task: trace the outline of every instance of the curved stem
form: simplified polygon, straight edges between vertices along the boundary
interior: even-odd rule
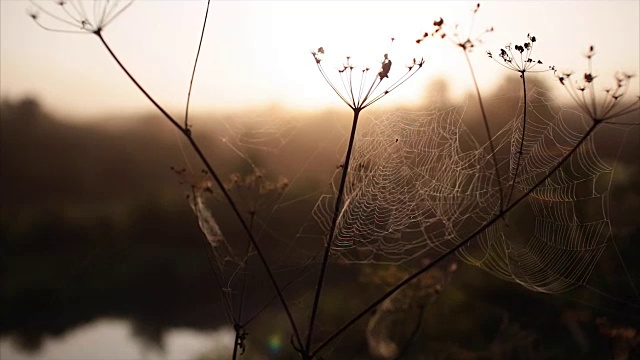
[[[495,149],[487,118],[477,80],[471,63],[467,51],[463,49],[467,63],[469,67],[475,88],[479,103],[483,119],[483,121],[490,148],[491,156],[493,162],[495,174],[497,179],[498,186],[499,192],[499,196],[500,212],[504,211],[503,193],[500,174],[496,157]]]
[[[311,353],[312,357],[334,340],[345,331],[395,293],[409,283],[433,267],[446,258],[452,255],[490,227],[525,199],[557,171],[580,147],[584,141],[588,139],[601,122],[594,122],[591,126],[570,151],[543,177],[526,192],[494,217],[452,248],[442,254],[426,266],[407,277],[368,306],[330,336]]]
[[[99,31],[94,34],[96,34],[111,55],[121,68],[138,88],[156,107],[171,123],[175,127],[185,136],[211,176],[220,190],[226,200],[231,207],[236,217],[255,248],[258,255],[285,311],[293,330],[296,340],[301,344],[301,339],[296,324],[281,290],[270,267],[249,227],[240,212],[221,180],[209,162],[188,130],[184,128],[153,99],[128,71],[108,45]]]
[[[202,29],[198,47],[190,81],[188,92],[185,112],[184,125],[184,129],[189,129],[188,118],[191,93],[194,79],[200,52],[206,26],[208,15],[209,8],[210,4],[210,0],[208,0]]]
[[[354,109],[353,105],[344,97],[331,81],[321,65],[320,62],[316,61],[316,65],[318,68],[321,74],[327,83],[340,98],[344,103],[352,109]]]
[[[120,67],[126,74],[129,78],[136,86],[147,98],[177,129],[184,133],[184,130],[178,122],[148,94],[148,93],[137,81],[129,72],[112,50],[106,42],[101,33],[99,31],[95,33],[101,41],[112,57],[116,61]]]
[[[361,109],[356,108],[354,111],[350,137],[345,159],[341,180],[335,203],[335,206],[330,231],[326,241],[324,253],[314,297],[306,342],[304,350],[308,353],[311,349],[311,345],[313,332],[323,284],[327,269],[331,246],[336,229],[338,219],[340,214],[349,166],[355,138],[358,120]]]
[[[242,323],[242,318],[244,307],[244,303],[246,291],[247,281],[247,271],[242,272],[242,283],[240,292],[239,305],[238,311],[237,320],[234,326],[236,334],[234,344],[234,348],[232,358],[233,360],[237,359],[238,348],[239,348],[241,344],[240,339],[240,332],[243,328]],[[243,264],[247,269],[249,265],[250,255],[252,247],[252,243],[248,241],[245,258]],[[250,218],[249,225],[250,230],[253,230],[253,225],[255,217],[255,213],[252,213]]]
[[[513,177],[511,181],[511,186],[507,197],[506,204],[508,205],[511,199],[517,179],[518,174],[521,160],[526,131],[527,113],[527,95],[526,86],[525,73],[523,70],[521,73],[523,88],[523,94],[524,98],[523,121],[522,130],[519,148],[517,155],[516,165]]]

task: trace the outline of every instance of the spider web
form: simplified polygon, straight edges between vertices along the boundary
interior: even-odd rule
[[[296,127],[289,116],[284,116],[276,111],[260,112],[248,115],[238,115],[234,116],[230,119],[223,121],[226,136],[222,138],[227,145],[234,148],[243,158],[248,159],[246,155],[248,151],[257,151],[275,153],[279,151],[287,142],[295,132]]]
[[[314,248],[301,249],[292,241],[299,226],[290,226],[290,214],[301,208],[301,213],[309,214],[321,190],[309,192],[309,187],[304,181],[313,171],[314,160],[322,153],[323,143],[314,144],[302,151],[294,140],[300,136],[301,127],[297,125],[297,119],[282,110],[264,111],[242,113],[218,119],[215,130],[217,148],[212,163],[221,162],[227,166],[218,168],[218,174],[261,249],[272,271],[276,276],[281,287],[286,288],[303,278],[311,261],[321,248],[320,243]],[[231,324],[249,322],[269,306],[278,302],[263,265],[258,258],[255,247],[250,243],[245,232],[240,227],[220,190],[215,185],[209,174],[204,171],[197,173],[193,171],[188,175],[184,169],[185,183],[189,186],[187,198],[212,255],[211,259],[225,302],[227,316]],[[289,161],[284,160],[291,152],[298,157]],[[294,147],[303,154],[295,154]]]
[[[600,257],[611,240],[611,230],[606,200],[613,169],[597,154],[594,137],[590,137],[573,156],[546,181],[534,190],[511,218],[517,223],[519,216],[529,220],[529,228],[524,231],[516,231],[509,224],[509,220],[498,222],[479,237],[474,246],[464,248],[459,254],[463,259],[486,270],[503,279],[514,281],[534,291],[557,293],[565,291],[586,283]],[[532,91],[527,125],[520,163],[520,172],[515,181],[515,194],[522,193],[530,189],[572,149],[586,130],[586,122],[578,120],[578,114],[568,110],[554,111],[548,101],[548,94],[540,90]],[[521,115],[509,124],[503,134],[512,133],[509,160],[510,177],[505,184],[513,182],[523,124]]]
[[[487,144],[479,144],[462,121],[468,106],[463,104],[454,107],[417,112],[402,111],[366,119],[370,126],[359,130],[346,185],[343,207],[339,216],[332,248],[340,261],[350,263],[401,264],[424,257],[431,252],[444,253],[500,213],[500,191]],[[586,284],[603,252],[613,242],[607,201],[612,175],[612,167],[598,155],[594,138],[590,137],[568,161],[512,211],[459,251],[458,256],[464,261],[482,268],[500,278],[518,283],[534,291],[558,293]],[[512,202],[530,189],[572,149],[587,129],[588,123],[578,113],[560,106],[540,87],[528,92],[527,126],[520,161],[518,157],[523,125],[522,100],[517,114],[494,137],[505,202],[513,182]],[[322,196],[312,213],[323,234],[329,233],[340,168],[333,177],[332,194]]]
[[[421,264],[426,259],[450,249],[500,213],[500,192],[488,146],[475,140],[470,120],[479,116],[464,103],[441,108],[436,104],[424,111],[399,111],[382,115],[364,116],[359,129],[348,175],[343,206],[332,245],[333,259],[349,264]],[[237,166],[222,173],[227,187],[252,229],[281,285],[286,288],[297,316],[304,319],[311,299],[310,284],[305,277],[318,262],[330,224],[342,169],[338,165],[330,183],[330,194],[321,195],[322,189],[309,191],[308,180],[327,173],[317,167],[331,150],[337,160],[343,156],[345,133],[330,132],[332,121],[320,120],[325,136],[319,137],[317,127],[298,127],[296,119],[277,115],[224,119],[224,131],[216,133],[224,145],[216,155]],[[613,243],[608,205],[613,169],[599,154],[593,136],[559,169],[518,206],[457,253],[462,260],[479,267],[502,279],[515,282],[535,291],[559,293],[587,283],[601,256]],[[528,93],[527,126],[521,155],[518,159],[523,120],[522,99],[516,116],[506,120],[493,139],[500,168],[503,197],[513,201],[531,188],[571,150],[589,125],[577,112],[560,107],[543,89],[535,88]],[[222,288],[227,294],[230,309],[242,307],[243,278],[249,278],[246,299],[251,299],[246,314],[259,313],[262,306],[275,300],[255,295],[270,291],[264,271],[245,235],[228,226],[238,221],[224,215],[225,202],[219,192],[210,186],[196,186],[191,205],[213,250]],[[301,144],[309,146],[309,135],[318,142],[305,151],[300,151]],[[296,234],[289,231],[299,221],[305,225]],[[249,216],[251,208],[258,211],[253,221]],[[334,121],[339,128],[345,121]],[[291,153],[299,157],[294,162]]]
[[[333,246],[345,261],[352,262],[401,263],[416,257],[434,245],[422,236],[423,228],[438,224],[442,235],[434,244],[447,239],[446,233],[456,234],[456,225],[483,196],[482,181],[490,178],[481,178],[476,174],[478,157],[466,153],[460,148],[458,139],[467,136],[460,120],[467,107],[463,105],[445,110],[415,113],[400,112],[369,119],[370,125],[357,141],[345,193],[344,207],[339,218]],[[314,210],[314,215],[324,232],[328,232],[333,211],[334,195],[327,195],[322,198]],[[337,186],[339,170],[334,178],[334,193]]]

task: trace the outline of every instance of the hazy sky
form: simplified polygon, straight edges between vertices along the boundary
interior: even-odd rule
[[[408,103],[425,97],[425,84],[439,74],[455,82],[458,92],[470,86],[469,72],[461,52],[447,41],[431,39],[418,46],[415,41],[424,31],[431,30],[433,21],[442,16],[447,23],[460,23],[463,28],[469,27],[474,2],[411,1],[407,2],[361,1],[350,2],[332,1],[213,1],[192,97],[194,110],[226,109],[275,103],[294,108],[313,108],[342,105],[319,74],[309,51],[322,45],[327,52],[327,69],[331,71],[343,56],[351,55],[357,63],[377,64],[387,50],[395,64],[390,75],[399,75],[401,66],[416,56],[426,57],[425,68],[405,85],[383,100],[384,104]],[[123,74],[95,36],[48,32],[37,27],[27,15],[27,9],[34,8],[28,1],[0,0],[1,90],[3,97],[16,98],[27,94],[39,97],[46,107],[59,113],[80,116],[118,110],[151,111],[151,106]],[[475,20],[475,33],[493,25],[496,31],[483,37],[484,41],[472,54],[481,86],[490,86],[507,71],[486,57],[486,50],[496,51],[507,42],[522,43],[529,32],[537,37],[533,55],[562,69],[585,70],[586,63],[582,55],[591,43],[596,47],[595,73],[608,80],[616,69],[640,75],[640,1],[484,1]],[[207,1],[139,0],[105,29],[104,36],[129,69],[159,102],[176,114],[182,113]],[[38,3],[55,9],[53,1]],[[389,49],[389,40],[393,35],[397,40]],[[637,93],[637,77],[632,84]],[[551,77],[548,73],[537,76]]]

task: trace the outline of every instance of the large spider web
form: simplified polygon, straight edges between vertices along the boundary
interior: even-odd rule
[[[563,292],[586,282],[611,238],[611,230],[606,199],[613,170],[597,153],[592,136],[552,176],[533,191],[512,217],[515,226],[519,221],[526,231],[517,231],[508,218],[495,224],[480,236],[475,245],[463,249],[459,254],[463,259],[481,267],[501,278],[514,281],[532,290],[553,293]],[[534,187],[575,145],[586,130],[586,125],[577,113],[567,110],[554,111],[548,102],[549,96],[541,90],[532,92],[526,132],[522,152],[519,175],[515,180],[515,194],[520,194]],[[517,154],[522,132],[522,114],[509,124],[503,134],[512,132],[509,161],[509,175],[513,176],[517,162]],[[513,180],[507,177],[507,184]]]
[[[417,112],[402,111],[366,119],[370,126],[359,130],[349,172],[344,199],[332,247],[340,260],[349,263],[399,264],[422,258],[431,252],[445,252],[499,214],[500,191],[487,144],[479,144],[462,121],[468,106],[460,106]],[[494,224],[457,253],[461,259],[486,270],[500,278],[516,282],[535,291],[558,293],[586,283],[601,255],[612,240],[607,199],[613,169],[598,155],[593,136],[559,169],[512,211]],[[519,112],[493,138],[500,169],[503,198],[512,202],[534,186],[573,148],[588,127],[587,121],[574,111],[560,107],[545,90],[538,88],[529,91],[526,131],[520,161],[518,155],[523,124],[521,100]],[[325,235],[329,232],[340,168],[333,180],[333,194],[322,196],[312,214]]]
[[[349,169],[343,205],[332,244],[333,259],[350,264],[424,264],[425,260],[450,249],[500,213],[500,192],[512,202],[534,186],[575,146],[589,124],[579,113],[562,107],[544,90],[536,88],[528,93],[527,125],[520,161],[518,155],[523,123],[523,105],[521,99],[516,115],[503,120],[504,124],[493,139],[500,168],[502,192],[499,188],[488,145],[475,139],[473,124],[480,114],[466,103],[453,106],[431,105],[426,111],[397,111],[381,115],[363,115]],[[324,136],[318,138],[316,126],[298,127],[295,119],[277,115],[241,121],[236,116],[225,120],[217,136],[223,146],[216,155],[230,163],[233,157],[238,165],[223,172],[229,190],[266,253],[270,266],[293,301],[296,314],[303,320],[311,294],[306,277],[321,259],[322,247],[330,228],[342,166],[336,167],[329,193],[321,196],[322,188],[310,191],[308,180],[322,178],[330,166],[323,170],[319,163],[329,163],[344,156],[345,129],[337,135],[331,124],[343,129],[344,121],[319,121]],[[590,137],[567,162],[514,209],[494,223],[457,253],[462,260],[479,267],[502,279],[518,283],[534,291],[559,293],[587,283],[603,252],[613,242],[608,205],[612,166],[599,155],[595,139]],[[276,299],[250,295],[270,291],[264,270],[244,235],[228,226],[238,222],[224,213],[225,200],[206,182],[194,182],[190,203],[201,227],[211,245],[222,288],[228,298],[230,314],[243,307],[241,294],[247,289],[245,299],[251,299],[247,314],[259,314],[261,307]],[[309,146],[309,136],[321,140]],[[254,218],[249,215],[252,209],[258,212]],[[301,144],[310,148],[300,152]],[[296,226],[302,230],[289,231]]]
[[[444,110],[418,113],[404,112],[391,113],[379,118],[369,118],[370,125],[357,140],[345,192],[344,206],[338,221],[336,236],[333,245],[347,262],[401,263],[417,256],[457,233],[457,225],[477,204],[487,199],[486,188],[482,182],[492,178],[477,175],[479,157],[460,150],[458,139],[466,135],[460,121],[465,110],[465,105]],[[328,232],[333,212],[334,195],[327,195],[322,198],[314,210],[314,215],[320,224],[323,231]],[[423,236],[423,228],[441,225],[438,230],[439,236],[428,239]]]

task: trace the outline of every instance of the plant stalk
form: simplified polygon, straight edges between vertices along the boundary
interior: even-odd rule
[[[491,133],[488,122],[488,119],[485,111],[483,102],[476,77],[470,60],[467,51],[463,47],[463,52],[464,52],[467,63],[470,70],[476,92],[478,98],[479,104],[483,119],[483,121],[489,145],[492,159],[494,165],[494,169],[497,180],[499,192],[499,196],[500,212],[503,212],[504,209],[502,184],[501,183],[501,178],[496,157],[496,154]]]
[[[335,206],[330,231],[326,241],[324,253],[314,297],[314,301],[312,306],[309,326],[307,335],[306,344],[304,349],[308,354],[311,349],[311,345],[314,327],[322,289],[327,269],[331,246],[336,229],[338,219],[340,214],[345,187],[356,133],[358,120],[361,108],[354,108],[354,113],[349,142],[346,154],[340,183],[335,203]]]
[[[210,5],[210,0],[208,0],[207,3],[203,25],[199,42],[195,59],[188,91],[186,105],[184,123],[184,129],[189,129],[190,127],[188,122],[191,93],[195,76],[196,69],[199,57],[207,22],[209,9]]]
[[[524,106],[523,113],[523,122],[522,131],[519,148],[517,155],[516,167],[515,169],[506,203],[508,205],[511,199],[516,183],[520,165],[525,137],[526,132],[527,114],[527,94],[526,87],[525,72],[522,70],[521,75],[523,87]]]
[[[237,352],[240,345],[239,341],[239,332],[242,331],[243,326],[241,325],[242,321],[242,316],[244,307],[244,303],[246,291],[247,279],[247,274],[245,270],[242,275],[242,284],[240,292],[239,306],[237,318],[237,321],[235,325],[236,339],[234,345],[233,355],[232,359],[235,360],[237,359]],[[247,245],[244,267],[248,267],[249,262],[250,258],[249,255],[251,251],[252,245],[250,241]],[[250,230],[253,230],[253,225],[255,217],[255,213],[250,216],[249,226]]]

